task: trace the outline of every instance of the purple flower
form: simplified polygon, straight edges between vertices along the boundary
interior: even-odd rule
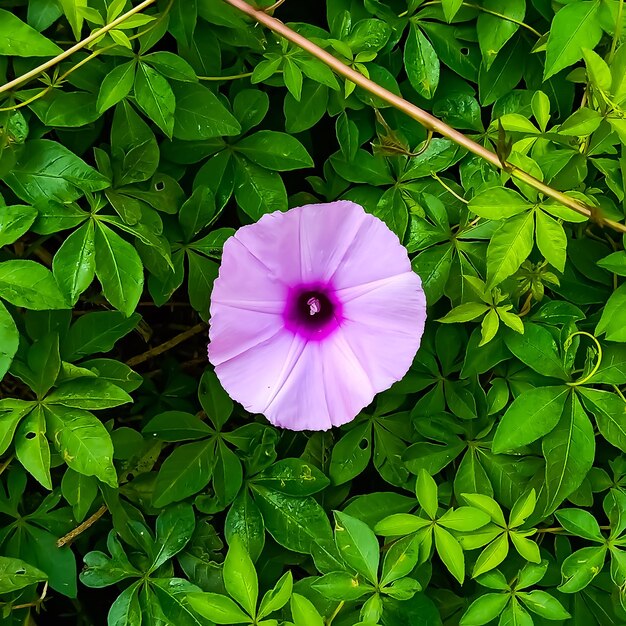
[[[265,215],[257,223],[240,228],[224,245],[221,268],[212,292],[209,358],[226,392],[252,413],[263,413],[274,425],[293,430],[324,430],[351,421],[376,395],[404,377],[420,344],[426,316],[425,298],[419,277],[413,272],[405,249],[384,223],[353,202],[341,201],[324,204],[314,204]]]

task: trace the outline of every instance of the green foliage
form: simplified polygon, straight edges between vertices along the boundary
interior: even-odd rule
[[[250,21],[222,0],[168,0],[123,17],[137,3],[126,0],[4,0],[0,14],[0,625],[61,623],[115,626],[237,624],[271,626],[616,625],[626,623],[626,259],[623,236],[606,222],[625,223],[626,9],[619,0],[441,0],[330,0],[273,7],[278,18],[349,66],[507,159],[501,172],[447,138],[432,133],[369,92],[334,74],[323,62]],[[345,427],[321,434],[277,430],[232,402],[206,361],[206,324],[223,244],[237,228],[273,211],[340,198],[354,200],[384,221],[405,245],[426,292],[429,319],[420,349],[408,374]],[[29,81],[3,87],[120,17],[119,24]],[[594,209],[590,219],[563,205],[520,171]]]

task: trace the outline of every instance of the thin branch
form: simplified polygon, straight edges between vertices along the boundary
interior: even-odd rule
[[[57,547],[60,548],[70,543],[99,520],[108,510],[106,505],[102,505],[97,511],[78,526],[57,541]]]
[[[168,341],[153,348],[126,361],[127,366],[132,367],[149,360],[171,349],[190,338],[206,330],[206,323],[200,323],[168,340]]]
[[[153,4],[157,0],[145,0],[122,15],[121,15],[110,23],[94,31],[87,37],[55,57],[49,60],[30,71],[1,86],[0,87],[0,93],[8,91],[24,83],[37,76],[41,73],[54,66],[88,45],[132,16]]]
[[[470,152],[479,156],[496,167],[504,170],[512,176],[524,182],[546,196],[554,199],[563,205],[588,218],[594,219],[598,218],[598,209],[587,205],[551,187],[514,165],[500,160],[497,154],[486,148],[422,109],[394,94],[345,64],[331,54],[296,32],[278,20],[268,15],[263,11],[255,9],[243,0],[223,0],[317,58],[337,73],[411,117],[428,129],[449,139]],[[601,223],[621,232],[626,232],[626,225],[609,219],[600,219]]]
[[[253,72],[246,72],[234,75],[218,76],[197,76],[198,80],[211,81],[224,81],[235,80],[252,76]]]

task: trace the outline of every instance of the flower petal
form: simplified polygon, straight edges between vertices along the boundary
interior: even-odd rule
[[[247,249],[249,253],[265,266],[268,278],[291,285],[299,283],[302,279],[300,256],[300,211],[292,210],[285,213],[279,211],[264,215],[254,224],[242,227],[235,233],[234,238]]]
[[[344,321],[340,330],[353,350],[358,360],[366,370],[376,392],[386,389],[405,375],[408,370],[419,347],[426,318],[426,303],[419,276],[411,271],[376,283],[339,291],[338,296],[342,299],[343,305]]]
[[[362,222],[357,232],[352,236],[346,249],[336,268],[329,278],[335,288],[340,289],[362,285],[411,271],[411,266],[406,250],[401,244],[397,236],[378,218],[365,212]],[[348,237],[348,233],[340,233],[341,237]]]
[[[212,342],[209,347],[210,360],[215,366],[215,371],[222,385],[231,398],[239,402],[251,413],[263,413],[270,402],[282,389],[290,378],[307,345],[306,341],[287,331],[282,330],[273,336],[226,360],[219,360],[214,356]]]

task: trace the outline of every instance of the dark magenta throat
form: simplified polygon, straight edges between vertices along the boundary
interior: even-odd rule
[[[290,330],[311,340],[318,340],[326,337],[338,327],[342,318],[341,311],[341,304],[337,298],[334,289],[328,285],[320,284],[305,284],[289,289],[284,315],[285,326]]]

